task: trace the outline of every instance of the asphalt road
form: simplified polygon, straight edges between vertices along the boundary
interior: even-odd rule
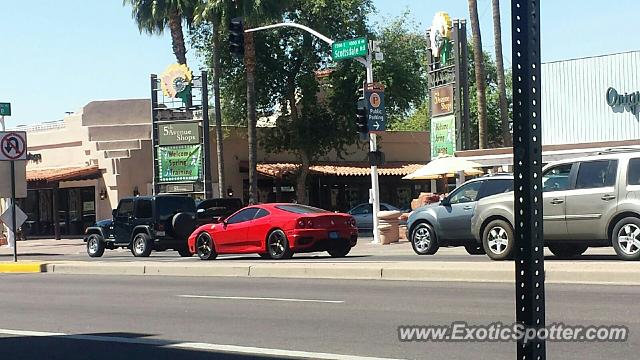
[[[289,351],[306,351],[308,358],[318,358],[323,353],[396,358],[431,359],[514,359],[515,343],[407,343],[398,341],[397,326],[402,325],[429,325],[465,321],[472,324],[512,323],[514,315],[514,293],[512,285],[460,283],[455,284],[369,281],[224,278],[107,276],[37,275],[0,275],[0,357],[15,359],[103,359],[110,358],[198,359],[205,358],[254,359],[261,353],[270,352],[269,358],[282,358]],[[640,321],[636,309],[640,287],[548,285],[547,290],[547,323],[625,325],[630,328],[629,340],[624,343],[551,343],[547,345],[548,359],[634,359],[640,350]],[[229,345],[240,346],[241,354],[229,354]]]

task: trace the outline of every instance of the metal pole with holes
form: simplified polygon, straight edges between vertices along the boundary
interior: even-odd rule
[[[516,285],[516,321],[529,329],[539,329],[545,327],[544,258],[542,188],[541,176],[542,162],[540,103],[540,5],[538,0],[511,0],[512,18],[513,93],[514,141],[513,149],[514,157],[514,197],[515,220],[514,224]],[[527,342],[519,341],[517,345],[517,358],[523,360],[544,360],[546,356],[545,342],[536,340]]]

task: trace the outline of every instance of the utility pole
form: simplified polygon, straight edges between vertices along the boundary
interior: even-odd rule
[[[380,207],[379,190],[378,173],[376,164],[371,164],[371,179],[372,185],[370,191],[370,200],[373,205],[373,232],[374,238],[373,243],[380,244],[380,236],[378,226],[378,214]],[[293,27],[305,30],[330,45],[332,45],[335,41],[311,28],[297,23],[288,22],[269,25],[245,30],[245,32],[253,32],[281,27]],[[366,67],[366,83],[369,84],[373,83],[372,53],[371,45],[368,43],[369,49],[365,57],[355,57],[354,59]],[[377,134],[370,132],[369,137],[370,151],[373,152],[377,151]]]

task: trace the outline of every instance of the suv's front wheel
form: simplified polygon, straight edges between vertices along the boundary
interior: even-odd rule
[[[510,224],[503,220],[498,219],[490,222],[484,229],[482,240],[483,246],[486,253],[492,260],[505,260],[510,258],[512,254],[514,246],[514,241],[513,230]]]
[[[414,252],[419,255],[433,255],[438,251],[439,247],[435,233],[434,229],[428,224],[424,222],[417,224],[411,233],[411,242]]]
[[[101,257],[104,253],[105,249],[105,245],[104,240],[99,234],[91,234],[87,240],[87,252],[90,257]]]
[[[153,244],[152,246],[152,241],[148,234],[144,233],[139,233],[135,235],[132,243],[131,250],[132,254],[136,257],[148,257],[152,250]]]
[[[633,217],[628,217],[619,221],[614,228],[611,237],[613,247],[619,257],[624,260],[640,260],[640,219]]]

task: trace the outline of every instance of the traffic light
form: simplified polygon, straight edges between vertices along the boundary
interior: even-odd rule
[[[229,26],[229,47],[231,54],[236,56],[242,59],[244,52],[244,27],[243,22],[241,17],[231,19]]]
[[[360,135],[365,136],[369,133],[368,124],[367,111],[366,102],[364,98],[359,98],[357,105],[356,120],[357,130]]]

